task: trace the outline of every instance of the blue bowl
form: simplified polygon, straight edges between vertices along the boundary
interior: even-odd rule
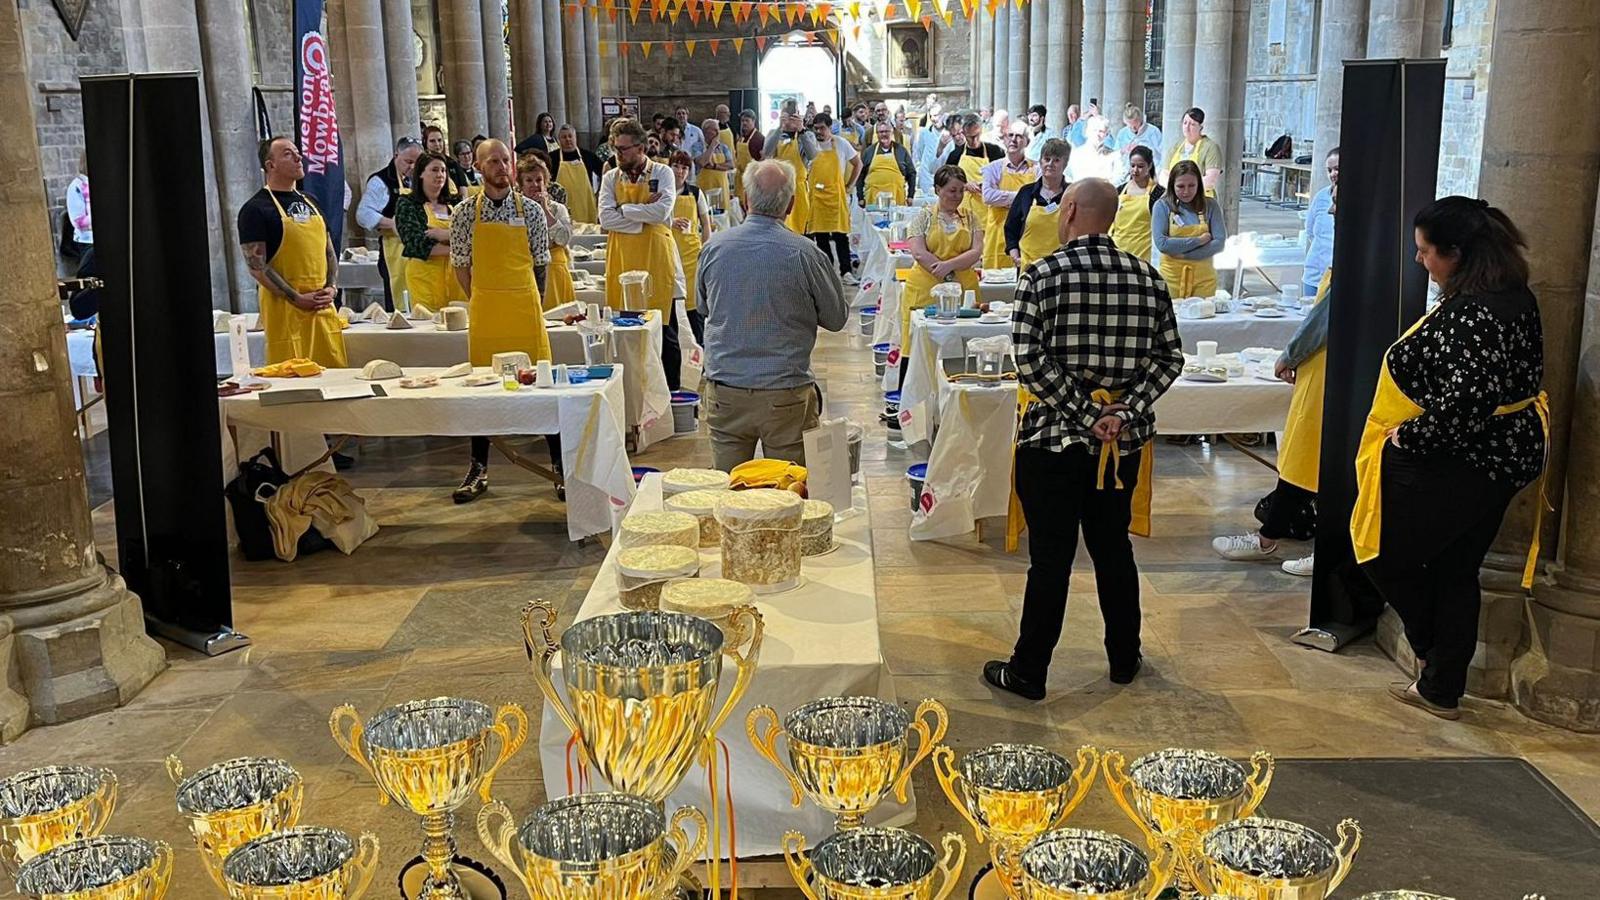
[[[605,380],[610,378],[614,373],[615,365],[607,364],[600,365],[591,365],[587,367],[587,378],[591,380]]]

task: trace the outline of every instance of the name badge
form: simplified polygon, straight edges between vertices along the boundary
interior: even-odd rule
[[[953,234],[960,230],[960,223],[956,221],[941,219],[941,224],[943,229],[946,234]]]
[[[526,227],[526,222],[525,218],[519,215],[520,216],[513,216],[508,224],[515,226],[519,226]]]
[[[310,221],[311,217],[310,213],[306,211],[298,211],[292,214],[292,217],[297,224],[306,224]]]
[[[1043,208],[1043,211],[1047,214],[1055,214],[1059,208],[1059,204],[1055,202],[1047,203]]]

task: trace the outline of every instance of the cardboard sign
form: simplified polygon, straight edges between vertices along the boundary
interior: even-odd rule
[[[807,498],[826,501],[834,507],[836,513],[849,510],[853,503],[846,419],[831,419],[821,421],[818,427],[804,432],[803,437],[807,475]]]

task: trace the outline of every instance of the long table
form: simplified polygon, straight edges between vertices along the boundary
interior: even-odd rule
[[[756,604],[765,620],[765,636],[754,678],[719,734],[730,754],[739,857],[764,856],[780,852],[782,834],[791,828],[805,832],[813,843],[833,830],[832,818],[807,801],[797,810],[790,805],[791,791],[782,776],[756,752],[744,735],[744,722],[751,707],[771,705],[781,718],[797,706],[819,697],[865,695],[896,702],[895,685],[883,656],[878,633],[871,532],[864,491],[858,488],[853,513],[834,526],[838,549],[803,561],[801,586],[781,594],[759,597]],[[549,704],[545,705],[540,736],[540,760],[550,798],[567,794],[561,773],[567,771],[569,732]],[[576,616],[577,621],[621,611],[616,582],[617,546],[613,543]],[[705,772],[697,766],[670,799],[671,806],[687,804],[710,811]],[[902,808],[890,797],[876,810],[871,823],[906,824],[915,817],[915,801]],[[631,506],[634,511],[655,510],[661,506],[659,475],[645,477]],[[719,550],[702,550],[702,578],[720,574]],[[554,681],[560,686],[562,659],[556,656]],[[732,683],[731,665],[724,665],[723,683]]]
[[[375,437],[426,436],[486,437],[557,433],[561,437],[569,537],[574,540],[612,530],[614,513],[631,501],[635,489],[624,441],[624,390],[621,370],[603,381],[568,387],[505,389],[498,384],[471,388],[451,378],[432,388],[404,389],[394,380],[379,382],[387,396],[269,405],[260,400],[271,392],[310,388],[346,388],[363,383],[356,369],[330,369],[313,378],[271,379],[266,391],[219,399],[224,425],[236,435],[233,459],[253,454],[260,446],[244,437],[248,428],[295,437],[296,454],[285,453],[284,467],[291,471],[315,460],[325,446],[323,434]],[[426,374],[431,370],[419,367],[410,374]]]

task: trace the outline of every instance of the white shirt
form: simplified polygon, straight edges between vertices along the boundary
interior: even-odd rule
[[[1113,150],[1101,153],[1097,153],[1085,148],[1079,148],[1070,158],[1066,174],[1068,181],[1076,181],[1088,178],[1098,178],[1117,184],[1124,180],[1125,167],[1122,155]]]
[[[87,177],[81,174],[74,177],[69,184],[66,193],[66,210],[74,231],[74,241],[83,244],[93,244],[90,192]]]
[[[647,160],[645,169],[636,183],[657,179],[660,198],[654,203],[622,204],[617,201],[617,183],[627,178],[619,167],[606,172],[602,179],[598,198],[600,227],[604,230],[630,234],[640,234],[646,225],[657,224],[670,228],[677,194],[675,177],[671,167],[661,163]],[[674,264],[675,298],[685,297],[685,277],[678,254],[674,253],[672,257]]]
[[[1122,152],[1125,159],[1128,149],[1134,146],[1144,146],[1151,150],[1153,157],[1153,172],[1164,172],[1163,162],[1164,154],[1164,141],[1162,133],[1159,128],[1146,122],[1143,129],[1136,135],[1129,126],[1124,126],[1115,136],[1113,146]]]

